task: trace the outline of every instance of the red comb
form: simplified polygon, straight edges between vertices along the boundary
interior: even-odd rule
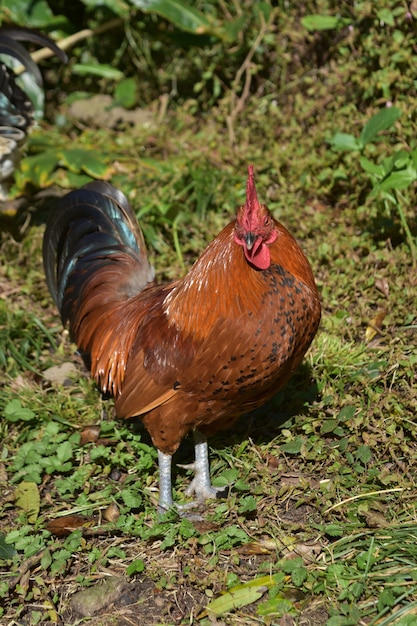
[[[251,215],[259,206],[254,177],[254,169],[253,165],[248,165],[248,177],[246,187],[246,203],[248,211]]]
[[[246,191],[245,216],[248,228],[250,229],[256,225],[257,216],[257,212],[260,206],[258,201],[254,177],[254,169],[253,165],[248,165],[248,176],[246,186]]]

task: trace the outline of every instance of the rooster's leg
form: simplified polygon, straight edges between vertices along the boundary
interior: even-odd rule
[[[179,466],[184,468],[194,470],[195,475],[186,491],[186,496],[191,496],[195,494],[197,498],[197,502],[201,502],[207,499],[216,498],[224,494],[225,488],[216,488],[211,485],[207,441],[206,437],[198,431],[194,431],[195,457],[195,462],[189,465],[185,465]],[[159,490],[158,513],[163,514],[173,506],[171,470],[172,459],[171,455],[158,451],[159,477]],[[180,512],[188,509],[197,503],[192,502],[184,505],[176,505]]]
[[[195,455],[195,462],[184,467],[195,470],[195,475],[186,491],[186,496],[196,495],[198,501],[203,501],[212,498],[217,498],[225,490],[222,488],[216,488],[211,485],[208,452],[207,439],[203,434],[196,430],[193,434],[194,435]]]
[[[172,491],[171,468],[172,456],[164,453],[158,450],[159,478],[159,491],[158,512],[161,514],[165,513],[173,504]]]

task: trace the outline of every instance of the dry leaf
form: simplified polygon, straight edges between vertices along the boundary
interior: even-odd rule
[[[213,522],[205,520],[194,520],[193,523],[194,527],[196,528],[198,532],[203,533],[219,529],[219,525]]]
[[[375,282],[375,286],[387,299],[389,296],[389,284],[387,280],[388,279],[383,278],[381,279],[376,279]]]
[[[100,433],[100,427],[96,425],[85,426],[81,432],[80,437],[80,445],[84,445],[90,442],[95,442],[98,440]]]
[[[279,468],[281,461],[279,457],[271,454],[267,454],[265,459],[268,465],[268,469],[275,470]]]
[[[109,522],[113,522],[117,520],[120,516],[120,512],[119,508],[115,503],[111,503],[105,510],[103,514],[104,519]]]
[[[386,527],[390,525],[388,521],[382,513],[375,511],[368,511],[364,512],[364,516],[369,527],[372,528],[382,528]]]
[[[96,440],[96,445],[102,445],[107,447],[116,445],[118,443],[117,440],[106,438],[100,438]]]
[[[320,481],[312,476],[310,476],[301,472],[286,472],[281,474],[280,479],[282,485],[289,486],[308,486],[313,489],[317,489],[320,485]]]
[[[2,483],[6,484],[8,481],[8,476],[5,465],[2,463],[0,463],[0,484]]]
[[[278,544],[277,541],[270,539],[261,539],[256,541],[246,543],[238,549],[239,553],[247,555],[259,555],[272,553],[277,551]]]
[[[75,514],[73,515],[69,515],[64,517],[51,520],[46,525],[46,529],[54,535],[58,537],[65,537],[75,530],[80,529],[87,529],[94,525],[95,525],[95,520],[90,517]]]
[[[365,332],[365,341],[370,342],[380,331],[382,327],[385,318],[387,314],[387,310],[384,309],[377,314],[369,323]]]

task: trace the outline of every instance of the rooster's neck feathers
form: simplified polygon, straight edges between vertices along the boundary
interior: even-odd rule
[[[184,278],[175,282],[165,298],[163,306],[170,325],[174,325],[180,328],[184,332],[195,336],[206,331],[208,327],[213,327],[217,319],[231,316],[239,317],[244,309],[249,306],[252,299],[260,296],[260,290],[255,287],[259,278],[256,271],[247,264],[241,250],[234,242],[234,223],[225,227],[221,232],[209,245]],[[245,276],[245,280],[239,281],[233,278],[237,276]],[[203,314],[205,324],[201,323]]]
[[[284,226],[270,216],[272,235],[265,241],[261,239],[253,262],[248,262],[247,253],[243,254],[236,240],[236,233],[240,227],[238,221],[228,224],[209,245],[196,262],[185,277],[164,288],[167,292],[163,302],[163,308],[170,326],[174,325],[187,335],[197,338],[207,332],[207,328],[213,328],[219,319],[231,317],[237,319],[246,316],[248,311],[259,310],[270,280],[270,271],[281,271],[288,272],[304,285],[306,292],[310,292],[314,279],[307,259],[293,237]],[[268,267],[259,272],[259,255],[268,259]],[[259,250],[262,245],[265,249]]]

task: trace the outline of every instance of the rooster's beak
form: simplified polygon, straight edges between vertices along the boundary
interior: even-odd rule
[[[255,242],[256,238],[256,237],[252,232],[248,232],[245,236],[244,238],[245,240],[247,250],[251,250]]]

